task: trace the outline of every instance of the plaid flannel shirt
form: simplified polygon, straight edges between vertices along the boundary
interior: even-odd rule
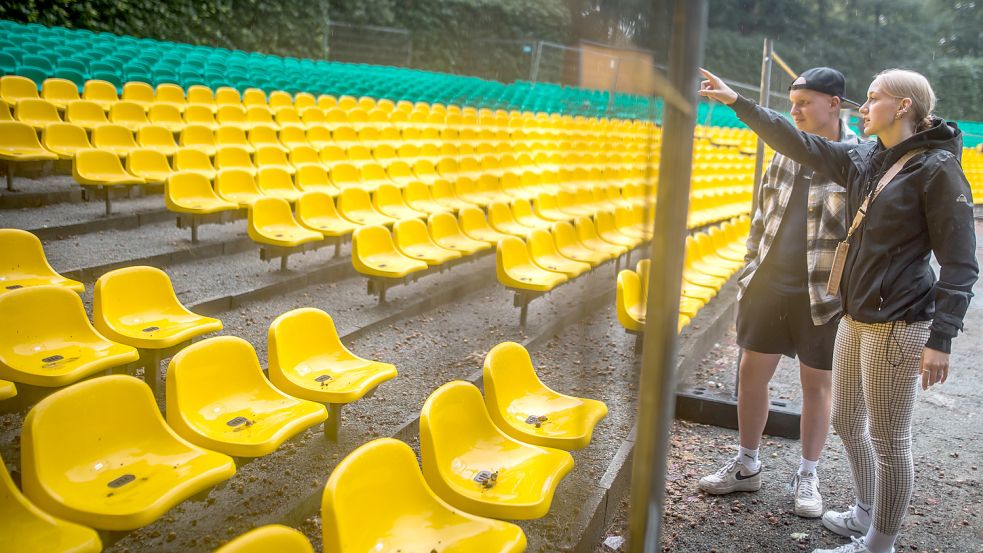
[[[807,256],[808,286],[813,324],[818,326],[833,321],[842,311],[840,299],[837,295],[827,295],[826,289],[837,244],[846,237],[846,188],[780,154],[776,154],[763,176],[747,242],[745,265],[739,277],[740,297],[743,295],[759,267],[766,257],[777,234],[791,195],[792,186],[797,174],[808,181],[809,189],[807,208]],[[857,136],[847,126],[842,126],[840,142],[859,143]]]

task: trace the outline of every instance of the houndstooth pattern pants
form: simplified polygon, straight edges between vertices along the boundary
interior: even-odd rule
[[[849,459],[857,496],[860,501],[873,507],[872,519],[875,530],[890,535],[897,534],[906,513],[913,489],[914,473],[911,445],[911,420],[920,371],[921,355],[929,334],[930,321],[907,323],[900,321],[872,324],[860,323],[845,315],[839,325],[834,348],[832,424],[844,443]]]

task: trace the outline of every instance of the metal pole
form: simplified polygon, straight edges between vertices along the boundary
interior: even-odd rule
[[[764,42],[759,97],[760,105],[765,108],[770,107],[770,93],[773,47],[771,39],[765,38]],[[752,202],[754,207],[757,205],[757,201],[761,179],[763,173],[764,143],[759,136],[756,140],[756,155],[755,170]]]
[[[620,58],[615,57],[611,60],[610,64],[614,71],[614,74],[609,95],[609,100],[607,108],[607,113],[610,117],[613,109],[616,91],[617,91],[619,73],[620,71]]]
[[[661,550],[661,528],[671,429],[675,407],[678,313],[685,240],[696,112],[698,68],[702,63],[707,20],[707,0],[674,0],[673,5],[670,51],[670,82],[688,105],[679,106],[666,102],[664,119],[658,194],[653,238],[651,242],[651,258],[662,260],[662,270],[652,272],[650,277],[646,327],[640,376],[636,439],[633,459],[630,525],[630,552],[635,553],[655,553]]]
[[[541,60],[543,44],[543,41],[537,41],[532,61],[530,72],[530,82],[534,84],[537,82]]]

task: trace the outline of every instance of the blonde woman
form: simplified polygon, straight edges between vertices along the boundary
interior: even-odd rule
[[[947,380],[951,339],[961,330],[978,272],[972,198],[969,185],[960,167],[962,140],[959,128],[932,115],[936,98],[928,81],[916,72],[890,69],[877,75],[869,87],[866,101],[861,108],[865,133],[878,139],[852,146],[800,132],[776,112],[762,108],[737,94],[718,78],[705,70],[700,94],[731,106],[739,117],[776,151],[825,175],[846,188],[848,221],[853,221],[844,249],[842,277],[831,277],[831,290],[838,287],[845,315],[838,328],[834,349],[832,422],[847,450],[854,481],[857,503],[843,512],[827,511],[823,516],[823,526],[852,540],[842,547],[813,553],[890,553],[893,548],[911,497],[914,475],[911,447],[911,419],[918,380],[924,389]],[[929,262],[932,252],[942,267],[937,280]]]

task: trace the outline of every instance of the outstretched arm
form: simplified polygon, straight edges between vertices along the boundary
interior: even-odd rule
[[[739,95],[718,77],[701,68],[705,80],[701,84],[700,95],[717,100],[731,107],[742,121],[750,127],[765,143],[778,152],[803,165],[810,167],[841,185],[847,186],[848,174],[851,164],[848,151],[856,146],[827,140],[821,137],[800,131],[778,113],[770,109],[759,107],[751,101]]]

